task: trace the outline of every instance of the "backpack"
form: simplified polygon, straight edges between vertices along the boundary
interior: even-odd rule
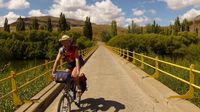
[[[86,81],[87,79],[84,73],[81,73],[80,77],[79,75],[79,80],[80,88],[83,94],[87,89],[87,82]]]

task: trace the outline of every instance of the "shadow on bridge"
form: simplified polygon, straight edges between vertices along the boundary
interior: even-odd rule
[[[117,112],[123,109],[125,109],[125,105],[115,101],[110,100],[106,100],[103,98],[93,99],[95,98],[88,98],[81,101],[81,108],[77,110],[73,110],[70,112],[75,112],[80,111],[84,112],[84,111],[88,112],[89,111],[95,112],[100,111],[108,111],[108,109],[113,108],[114,108],[114,112]]]

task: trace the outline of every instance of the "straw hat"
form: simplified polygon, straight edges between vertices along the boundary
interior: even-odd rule
[[[66,40],[71,40],[71,38],[67,35],[63,35],[59,40],[60,42]]]

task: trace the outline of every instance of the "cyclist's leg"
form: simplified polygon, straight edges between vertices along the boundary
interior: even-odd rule
[[[76,84],[78,91],[79,92],[81,92],[80,88],[79,79],[77,72],[77,68],[75,66],[72,71],[71,75],[73,78]]]

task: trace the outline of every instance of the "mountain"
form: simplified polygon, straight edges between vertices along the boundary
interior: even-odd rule
[[[51,18],[53,29],[53,31],[57,31],[59,19],[58,17],[46,16],[42,16],[40,17],[36,17],[38,19],[39,26],[40,28],[43,27],[45,28],[49,17]],[[102,31],[105,30],[110,30],[111,28],[110,24],[100,25],[93,23],[92,22],[93,32],[93,36],[95,39],[96,40],[100,40],[101,34]],[[82,29],[84,25],[84,21],[82,20],[76,20],[74,19],[66,18],[66,21],[70,24],[71,28],[71,30],[78,32],[82,32]],[[29,30],[29,28],[32,24],[32,21],[35,17],[25,17],[27,18],[23,18],[25,23],[26,29],[27,30]],[[11,22],[10,27],[11,31],[15,31],[16,29],[16,27],[17,21],[16,21],[12,23]],[[126,32],[126,29],[121,27],[118,27],[118,34],[120,34]],[[3,29],[1,28],[0,28],[1,31]]]
[[[42,16],[40,17],[36,17],[37,18],[38,20],[39,25],[42,26],[44,25],[44,27],[47,23],[49,17],[51,18],[52,23],[53,27],[58,27],[59,18],[57,17],[47,16]],[[84,25],[84,21],[80,20],[70,19],[69,18],[65,20],[71,25],[69,26],[76,27],[83,26]],[[23,18],[26,25],[27,26],[31,26],[32,22],[32,21],[35,17],[28,17],[27,18]],[[17,21],[15,22],[9,25],[11,25],[11,27],[15,27],[17,23]]]

